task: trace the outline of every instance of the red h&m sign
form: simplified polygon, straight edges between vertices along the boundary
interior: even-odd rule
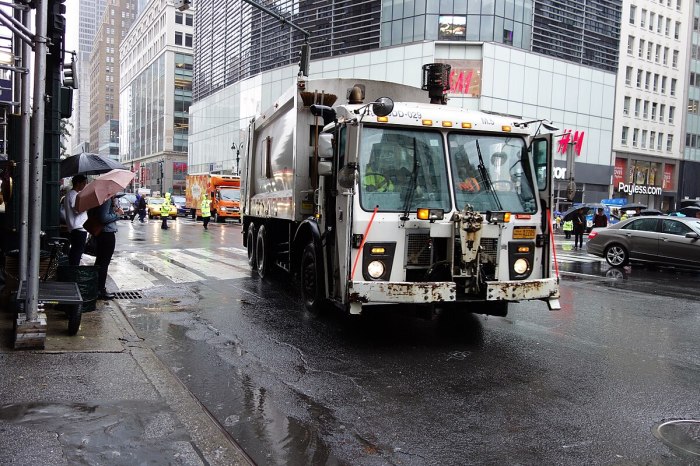
[[[575,152],[577,156],[580,156],[583,143],[584,137],[585,132],[579,131],[572,132],[572,130],[565,129],[564,133],[559,141],[558,145],[557,152],[561,154],[566,154],[567,148],[569,143],[573,143]]]
[[[481,78],[481,68],[482,64],[481,60],[442,60],[440,61],[451,66],[451,70],[449,80],[450,87],[449,94],[462,97],[476,97],[480,96]]]

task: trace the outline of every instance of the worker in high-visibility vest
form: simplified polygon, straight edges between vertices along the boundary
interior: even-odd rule
[[[161,205],[161,209],[160,210],[162,222],[161,229],[165,229],[165,230],[169,229],[167,224],[167,220],[170,215],[171,205],[171,194],[168,192],[166,192],[164,201]]]
[[[574,228],[574,223],[572,219],[568,219],[570,220],[565,220],[563,223],[563,230],[565,234],[566,239],[570,239],[571,237],[572,232]]]
[[[208,225],[211,215],[211,208],[210,210],[211,201],[205,193],[202,197],[200,209],[201,209],[201,214],[203,221],[204,226],[204,230],[208,230]]]

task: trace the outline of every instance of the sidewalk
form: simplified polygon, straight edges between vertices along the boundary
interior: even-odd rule
[[[226,465],[253,464],[173,374],[138,337],[122,312],[118,300],[108,302],[98,301],[97,310],[83,315],[80,331],[73,337],[67,335],[67,320],[62,312],[49,309],[47,313],[48,327],[45,350],[12,350],[13,327],[12,314],[0,309],[0,460],[3,465],[56,465],[89,464],[130,465],[141,464]]]

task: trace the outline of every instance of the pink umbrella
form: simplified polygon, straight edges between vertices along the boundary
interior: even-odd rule
[[[135,175],[133,172],[120,169],[115,169],[98,177],[87,185],[83,190],[78,193],[75,204],[76,208],[79,212],[83,212],[100,205],[121,191],[131,182]]]

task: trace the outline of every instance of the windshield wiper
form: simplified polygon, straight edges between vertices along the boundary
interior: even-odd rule
[[[405,222],[410,218],[408,217],[410,206],[411,206],[417,182],[418,171],[419,165],[418,161],[417,146],[415,136],[413,139],[413,164],[410,182],[409,184],[408,191],[406,194],[406,198],[403,209],[403,215],[399,219]]]
[[[485,184],[487,189],[491,192],[495,201],[498,211],[503,211],[502,206],[498,197],[498,196],[493,189],[493,186],[488,171],[485,166],[484,163],[478,140],[475,141],[479,162],[478,169],[481,177]]]

